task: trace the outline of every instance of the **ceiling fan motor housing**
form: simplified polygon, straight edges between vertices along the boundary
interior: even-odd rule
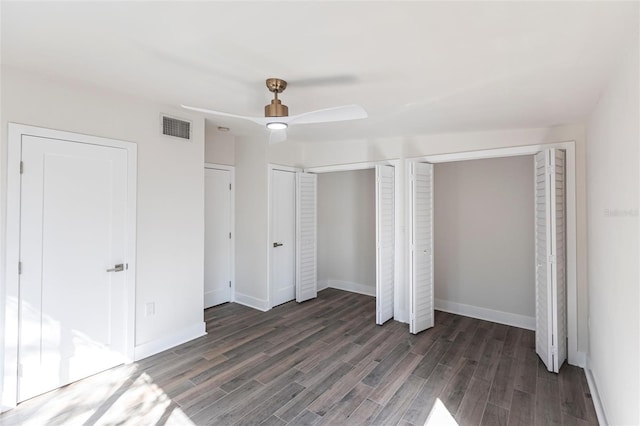
[[[266,80],[266,85],[269,91],[274,94],[274,98],[269,105],[265,105],[265,117],[288,117],[288,107],[280,102],[278,98],[278,94],[283,92],[287,86],[287,82],[284,80],[276,78],[270,78]]]
[[[280,99],[273,99],[270,104],[265,106],[265,117],[288,117],[288,107],[281,103]]]

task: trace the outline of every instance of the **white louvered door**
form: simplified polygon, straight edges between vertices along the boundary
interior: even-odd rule
[[[410,239],[411,248],[410,267],[410,332],[415,334],[434,326],[434,279],[433,256],[433,165],[425,163],[411,163],[410,176]]]
[[[555,259],[552,270],[555,286],[554,291],[555,299],[554,308],[555,320],[554,327],[557,333],[556,354],[554,369],[556,373],[567,358],[567,305],[566,274],[566,194],[565,151],[554,149],[552,155],[554,159],[553,168],[553,177],[552,198],[555,202],[553,221],[554,235],[554,243],[553,252]]]
[[[535,226],[536,286],[536,351],[549,371],[558,372],[560,367],[567,357],[566,280],[566,258],[565,152],[557,149],[547,149],[535,155]]]
[[[296,173],[296,180],[296,293],[296,302],[302,302],[317,297],[317,175],[307,173]]]
[[[376,165],[376,243],[377,247],[376,254],[376,323],[380,325],[393,317],[394,290],[395,239],[395,171],[394,166]]]

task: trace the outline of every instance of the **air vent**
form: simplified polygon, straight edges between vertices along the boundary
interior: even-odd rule
[[[190,140],[190,130],[191,122],[183,120],[173,117],[162,115],[162,134],[183,139]]]

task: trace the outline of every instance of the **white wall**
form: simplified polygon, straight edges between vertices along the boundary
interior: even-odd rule
[[[435,135],[427,135],[369,140],[350,140],[302,144],[301,161],[306,167],[310,167],[397,159],[401,160],[397,171],[400,181],[400,192],[396,194],[400,205],[400,232],[398,236],[400,247],[406,247],[405,233],[406,225],[405,174],[404,159],[440,154],[568,141],[575,141],[576,153],[576,219],[577,233],[576,237],[577,253],[577,300],[578,350],[584,353],[587,349],[587,295],[586,256],[586,202],[584,125],[574,124],[546,128],[520,129]],[[404,271],[408,268],[405,256],[406,249],[400,252],[401,267],[398,271],[400,285],[396,286],[394,310],[395,319],[408,322],[408,278]]]
[[[461,304],[516,315],[513,319],[529,320],[529,326],[535,326],[534,211],[533,156],[514,157],[442,163],[434,165],[434,244],[436,308],[465,309],[455,305]]]
[[[235,207],[236,249],[235,258],[236,262],[235,283],[236,301],[263,310],[268,308],[267,276],[268,272],[267,263],[268,227],[268,180],[267,147],[266,142],[253,139],[238,137],[235,143],[236,176]]]
[[[640,218],[638,211],[640,204],[640,176],[639,87],[638,40],[636,32],[635,46],[631,55],[611,81],[589,119],[587,129],[587,147],[589,274],[589,368],[593,376],[608,422],[613,425],[640,425],[640,318],[639,314],[640,298],[639,248]]]
[[[375,296],[376,273],[375,190],[375,169],[326,173],[318,173],[318,276],[319,286],[339,288]]]
[[[7,123],[13,122],[134,142],[138,145],[136,318],[135,337],[137,354],[154,352],[200,335],[204,332],[203,311],[204,204],[203,197],[204,119],[182,110],[75,83],[58,80],[3,67],[1,81],[3,91],[1,133],[2,203],[1,260],[5,262],[5,230]],[[192,141],[178,140],[160,135],[160,116],[162,112],[193,121]],[[148,302],[155,302],[155,316],[144,317],[144,305]]]
[[[302,167],[301,156],[302,145],[294,141],[288,140],[287,141],[267,146],[267,158],[269,163],[301,168]],[[265,136],[256,142],[266,143],[268,136]]]
[[[226,165],[235,165],[235,137],[228,132],[222,132],[218,130],[218,126],[209,119],[205,119],[205,162],[210,163]]]
[[[270,161],[282,165],[293,166],[296,161],[297,147],[290,142],[286,142],[273,146],[268,146],[268,134],[258,137],[236,137],[234,145],[235,175],[236,186],[235,197],[235,206],[236,250],[235,254],[236,270],[235,301],[262,310],[269,309],[268,290],[268,214],[268,166]]]
[[[268,134],[266,133],[257,137],[236,137],[234,145],[235,174],[236,184],[235,199],[236,203],[235,208],[236,247],[235,258],[236,265],[235,280],[236,301],[258,309],[265,310],[269,308],[268,297],[268,215],[268,167],[270,163],[294,167],[298,163],[300,147],[296,143],[288,141],[274,145],[268,145]]]

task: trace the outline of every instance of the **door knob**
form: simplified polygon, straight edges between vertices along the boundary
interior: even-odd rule
[[[119,272],[124,270],[124,264],[117,264],[112,268],[110,268],[105,271],[109,272]]]
[[[283,243],[274,242],[273,245],[274,248],[278,247],[283,246]]]

